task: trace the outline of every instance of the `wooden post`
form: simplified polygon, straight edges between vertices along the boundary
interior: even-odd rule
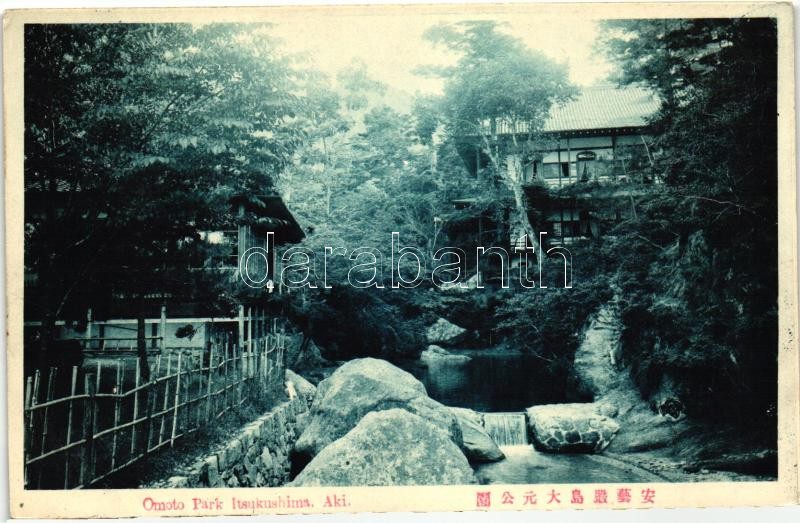
[[[244,333],[245,335],[244,326],[244,306],[239,304],[238,313],[238,344],[242,345],[244,342]]]
[[[246,355],[245,365],[246,371],[244,378],[247,379],[252,376],[252,365],[253,343],[253,312],[252,307],[248,307],[247,314],[247,350],[242,352]]]
[[[562,181],[563,175],[563,168],[561,158],[561,136],[557,136],[557,155],[558,167],[557,171],[558,181],[558,187],[561,188],[563,180]]]
[[[269,370],[269,355],[271,334],[267,331],[264,336],[263,343],[263,378],[265,386],[269,385],[268,384]]]
[[[279,335],[278,340],[279,367],[282,372],[284,369],[284,362],[285,342],[285,338],[283,330]]]
[[[30,410],[32,399],[33,378],[29,376],[26,380],[24,407],[25,438],[24,445],[24,457],[23,461],[24,467],[24,485],[27,486],[28,482],[28,467],[27,462],[30,455],[31,445],[31,441],[33,437],[32,426],[32,412]]]
[[[271,371],[270,364],[270,353],[271,353],[275,335],[274,332],[269,332],[265,338],[264,357],[264,380],[265,386],[269,386],[270,375]]]
[[[162,356],[163,355],[159,354],[156,357],[156,371],[155,376],[157,379],[160,375],[160,372]]]
[[[229,402],[229,386],[230,382],[229,375],[229,360],[230,338],[226,334],[226,340],[224,346],[224,350],[225,352],[223,361],[224,385],[224,392],[223,399],[224,397],[223,411],[228,408]]]
[[[85,337],[86,343],[84,349],[89,350],[91,349],[92,327],[92,322],[93,316],[91,307],[87,311],[87,323],[85,333]]]
[[[231,388],[228,408],[234,407],[236,400],[236,378],[238,369],[237,368],[237,343],[232,342],[230,345],[230,356],[228,374],[228,383]]]
[[[174,398],[174,407],[170,446],[173,447],[177,431],[179,411],[180,399],[180,391],[182,367],[181,365],[182,357],[182,352],[178,352],[176,382]]]
[[[208,374],[206,388],[206,408],[205,417],[206,423],[210,420],[213,407],[213,401],[212,397],[213,385],[212,387],[214,372],[214,347],[215,347],[214,343],[210,343],[209,357]]]
[[[98,359],[96,367],[96,392],[99,393],[101,389],[100,390],[101,380],[101,372],[102,368],[101,367],[101,363]]]
[[[234,367],[238,370],[236,370],[235,378],[237,385],[237,395],[236,406],[237,410],[241,403],[242,397],[242,386],[243,380],[245,376],[244,371],[244,353],[242,347],[237,347],[237,354],[238,364]]]
[[[264,321],[262,316],[262,332],[259,341],[259,387],[263,392],[266,381],[265,378],[267,360],[266,359],[266,353],[268,349],[267,339],[268,338],[264,328]]]
[[[571,148],[570,139],[571,138],[567,137],[567,167],[570,181],[572,184],[571,171]],[[579,177],[577,161],[576,162],[576,174],[575,181],[576,183],[580,181]]]
[[[267,357],[267,352],[269,348],[269,321],[267,317],[266,313],[262,308],[262,314],[261,321],[262,325],[261,334],[261,341],[263,353],[263,357],[262,374],[266,375],[267,366],[268,362]]]
[[[244,348],[245,344],[245,313],[244,306],[240,304],[239,308],[238,325],[238,343],[237,343],[240,348]]]
[[[260,347],[261,339],[259,335],[260,325],[260,317],[257,309],[255,313],[254,337],[252,344],[252,352],[251,356],[252,364],[251,382],[257,386],[259,377],[260,363]]]
[[[31,408],[38,404],[40,379],[40,370],[38,369],[34,372],[33,389],[31,403]],[[32,411],[31,421],[31,425],[32,437],[33,439],[33,431],[35,427],[35,423],[34,414],[37,411]]]
[[[257,308],[255,312],[254,343],[254,350],[253,354],[254,362],[254,377],[257,377],[260,367],[259,354],[261,341],[263,337],[262,310]]]
[[[202,411],[204,410],[202,407],[203,390],[204,390],[202,379],[204,370],[203,363],[203,357],[201,354],[199,365],[195,372],[192,372],[196,375],[197,385],[197,395],[192,404],[195,411],[196,417],[195,428],[202,426]],[[210,367],[210,360],[209,365]]]
[[[48,402],[52,401],[54,393],[54,381],[57,375],[58,369],[55,367],[49,367],[45,401]],[[48,431],[49,417],[49,407],[45,406],[44,408],[42,433],[41,444],[41,453],[45,453],[46,449]]]
[[[33,389],[31,403],[32,408],[36,406],[39,402],[39,393],[41,378],[41,373],[39,369],[37,369],[34,374]],[[31,438],[31,453],[35,447],[33,441],[35,437],[35,430],[37,425],[36,420],[37,416],[40,421],[42,416],[38,415],[38,410],[31,410],[30,430]],[[43,450],[39,447],[38,454],[42,454]],[[44,430],[43,429],[40,425],[40,430]]]
[[[275,365],[276,357],[277,353],[275,351],[276,349],[277,335],[275,331],[272,331],[268,339],[267,354],[267,381],[269,382],[273,373]]]
[[[233,344],[231,348],[232,365],[231,368],[233,392],[231,401],[231,405],[236,408],[238,400],[240,394],[238,377],[240,372],[239,353],[237,344]]]
[[[171,358],[172,357],[168,356],[168,360],[167,369],[164,382],[164,391],[163,406],[162,411],[160,414],[161,419],[160,424],[159,436],[158,445],[160,445],[163,441],[165,429],[166,417],[166,413],[168,405],[169,397],[169,384],[171,365]]]
[[[71,442],[73,415],[73,405],[74,401],[70,399],[68,406],[66,441],[67,447]],[[70,456],[70,450],[68,449],[65,453],[64,485],[65,490],[69,488]],[[78,368],[77,366],[72,366],[72,372],[70,398],[72,398],[76,395],[76,391]]]
[[[144,443],[143,456],[147,461],[150,449],[150,443],[152,439],[153,425],[152,419],[157,400],[157,389],[155,380],[160,376],[160,372],[162,355],[158,354],[156,357],[156,367],[155,378],[151,376],[145,391],[145,423],[144,434],[145,438]]]
[[[137,422],[139,414],[139,389],[141,381],[140,378],[140,363],[137,357],[135,369],[134,398],[132,421],[130,440],[130,452],[131,456],[134,456],[136,451],[136,439],[138,426]]]
[[[92,434],[93,435],[98,432],[98,420],[100,407],[96,398],[93,397],[93,402],[91,426]],[[101,392],[101,387],[102,367],[99,360],[96,367],[96,378],[94,392],[96,394]],[[91,472],[92,480],[96,474],[96,453],[94,440],[92,442],[92,450],[91,463],[92,467]]]
[[[93,478],[94,472],[94,430],[95,408],[95,376],[91,373],[86,373],[84,383],[84,389],[88,397],[86,398],[85,403],[83,422],[83,431],[84,443],[81,451],[79,485],[81,486],[87,486]]]
[[[114,399],[114,431],[112,435],[111,466],[111,470],[115,469],[116,461],[116,455],[118,434],[118,430],[115,428],[119,425],[120,417],[120,409],[121,379],[122,367],[121,360],[118,359],[115,380],[114,393],[116,396]]]
[[[46,451],[49,421],[49,407],[45,405],[43,416],[42,433],[40,445],[40,454],[44,454]],[[55,367],[49,367],[48,374],[47,385],[45,395],[45,402],[52,401],[53,397],[54,380],[58,369]],[[40,465],[37,476],[37,488],[41,488],[42,468]]]
[[[222,339],[221,344],[221,369],[222,386],[221,391],[222,395],[221,400],[221,408],[216,408],[213,414],[217,414],[216,410],[222,411],[226,408],[227,402],[227,364],[226,366],[228,348],[227,341],[227,334],[225,334]]]
[[[142,455],[147,461],[150,449],[150,442],[152,438],[152,419],[153,411],[156,400],[156,394],[154,393],[153,380],[147,383],[145,398],[145,419],[144,438],[143,451]]]
[[[166,347],[166,305],[162,305],[161,309],[160,326],[161,348],[162,352]]]

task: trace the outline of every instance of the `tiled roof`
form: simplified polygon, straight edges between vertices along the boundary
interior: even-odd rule
[[[651,91],[638,87],[616,88],[612,86],[586,87],[576,98],[562,105],[553,107],[544,126],[544,131],[549,132],[575,130],[584,130],[643,126],[647,124],[647,119],[659,109],[660,103]]]
[[[652,92],[641,87],[629,86],[620,88],[606,85],[583,88],[575,98],[563,104],[552,107],[548,118],[543,127],[544,132],[560,132],[632,127],[641,127],[647,125],[647,119],[659,109],[660,103]],[[508,134],[512,131],[506,122],[499,122],[497,130],[499,134]],[[527,125],[518,126],[517,134],[527,132]]]

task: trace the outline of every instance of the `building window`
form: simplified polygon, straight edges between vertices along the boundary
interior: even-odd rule
[[[542,174],[545,179],[555,179],[559,178],[560,174],[560,169],[558,163],[547,163],[542,165]]]
[[[581,181],[586,182],[595,177],[596,173],[595,171],[596,165],[596,154],[591,151],[583,151],[576,154],[577,165],[577,173]]]
[[[556,221],[552,222],[552,233],[554,238],[558,238],[562,237],[567,238],[577,238],[582,236],[580,228],[580,221],[565,220],[564,222]]]

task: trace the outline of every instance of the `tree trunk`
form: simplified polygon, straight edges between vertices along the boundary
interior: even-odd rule
[[[516,215],[516,222],[523,230],[528,237],[535,251],[538,245],[538,241],[536,234],[528,216],[527,210],[526,199],[520,182],[521,176],[517,169],[519,166],[513,163],[504,167],[500,157],[499,151],[496,147],[492,148],[489,138],[483,135],[483,143],[485,152],[489,158],[495,173],[504,179],[511,190],[514,196]],[[507,162],[513,162],[516,160],[508,157]],[[511,175],[512,168],[515,174]]]
[[[522,188],[521,179],[521,174],[519,171],[518,158],[508,157],[507,162],[509,162],[505,177],[507,183],[511,189],[514,196],[516,215],[516,220],[518,224],[529,238],[534,250],[538,244],[536,234],[530,222],[527,210],[527,200]],[[512,175],[512,169],[515,174]]]

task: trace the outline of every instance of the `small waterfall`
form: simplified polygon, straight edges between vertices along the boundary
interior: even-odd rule
[[[484,413],[484,426],[489,435],[492,437],[498,446],[526,445],[529,443],[528,439],[525,413]]]

